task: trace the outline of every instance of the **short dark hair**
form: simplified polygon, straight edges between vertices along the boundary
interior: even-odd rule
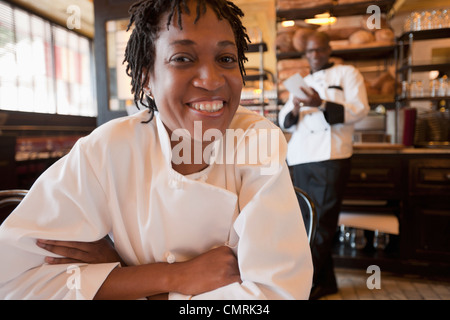
[[[312,39],[316,39],[325,44],[328,46],[330,46],[330,37],[327,33],[320,31],[315,31],[310,34],[307,35],[306,40],[308,41]]]
[[[131,29],[134,23],[134,28],[126,47],[124,63],[127,62],[126,72],[131,78],[131,91],[134,95],[134,100],[137,107],[139,103],[150,109],[151,117],[150,122],[153,117],[154,111],[157,111],[157,107],[154,101],[145,95],[144,89],[144,85],[148,80],[148,72],[153,70],[155,58],[155,43],[158,37],[159,32],[160,20],[164,14],[169,13],[167,24],[168,29],[175,12],[178,14],[178,24],[182,29],[181,20],[181,13],[191,14],[187,4],[191,1],[197,2],[195,23],[206,11],[207,5],[212,8],[220,20],[225,19],[229,22],[232,28],[237,46],[239,66],[242,78],[244,78],[245,72],[244,63],[247,59],[244,52],[248,49],[249,38],[247,34],[246,29],[242,24],[241,19],[244,15],[240,8],[231,2],[225,0],[142,0],[133,4],[129,9],[130,19],[128,26],[127,31]]]

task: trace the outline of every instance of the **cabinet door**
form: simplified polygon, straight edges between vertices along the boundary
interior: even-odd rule
[[[413,258],[450,263],[450,205],[447,197],[417,197],[411,200],[409,207],[408,219],[408,242],[410,242],[411,253]]]
[[[450,262],[450,202],[448,199],[450,195],[450,158],[429,158],[411,159],[409,162],[409,177],[410,177],[408,202],[407,209],[405,213],[408,233],[407,239],[410,244],[411,253],[413,258],[443,262]]]
[[[392,157],[380,157],[376,155],[370,156],[354,155],[352,159],[352,165],[350,177],[346,189],[345,197],[351,199],[381,199],[385,200],[392,199],[400,199],[401,195],[401,180],[402,172],[401,159]]]
[[[450,195],[450,158],[445,159],[414,159],[410,160],[410,173],[411,181],[409,189],[411,196],[420,195]]]

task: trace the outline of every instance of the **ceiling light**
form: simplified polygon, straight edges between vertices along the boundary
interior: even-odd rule
[[[295,25],[295,21],[293,20],[285,20],[287,21],[282,21],[281,23],[282,27],[291,27]]]
[[[324,14],[319,14],[315,15],[315,17],[311,19],[305,19],[305,22],[309,24],[324,25],[334,24],[337,20],[336,17],[330,16],[330,14],[328,13],[322,13]]]

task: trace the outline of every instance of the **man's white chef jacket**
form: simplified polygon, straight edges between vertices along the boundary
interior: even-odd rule
[[[353,152],[353,142],[354,124],[366,116],[370,109],[362,75],[356,68],[350,65],[334,65],[308,75],[304,79],[307,84],[317,91],[322,100],[343,106],[343,122],[330,125],[325,116],[326,112],[334,112],[325,103],[325,113],[317,108],[305,106],[300,108],[300,115],[297,123],[287,129],[284,125],[286,116],[294,109],[293,99],[295,97],[291,94],[288,101],[280,111],[279,116],[279,124],[282,129],[293,134],[288,144],[287,159],[288,164],[292,165],[329,160],[349,158]]]
[[[149,118],[148,112],[144,111],[132,116],[114,120],[98,128],[90,135],[79,140],[68,155],[57,162],[38,179],[25,199],[0,227],[0,299],[92,299],[112,269],[119,267],[117,263],[95,264],[81,264],[78,269],[65,265],[46,265],[43,258],[52,254],[36,246],[36,239],[95,241],[109,234],[114,240],[117,251],[128,265],[137,265],[163,261],[178,262],[194,257],[216,246],[227,245],[235,250],[243,283],[234,283],[194,297],[170,292],[169,299],[199,298],[203,299],[308,299],[312,281],[312,262],[306,233],[285,161],[286,143],[279,129],[260,116],[239,107],[230,127],[238,130],[237,147],[230,149],[235,161],[244,152],[257,153],[257,138],[266,143],[268,129],[279,132],[273,148],[256,162],[229,164],[217,161],[202,172],[189,176],[183,176],[172,169],[170,138],[158,115],[149,124],[141,123]],[[261,168],[275,162],[275,169],[262,174]],[[221,158],[225,153],[217,152],[215,157]],[[223,141],[215,143],[215,151]]]

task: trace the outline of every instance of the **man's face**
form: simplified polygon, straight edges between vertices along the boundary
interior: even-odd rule
[[[309,63],[312,73],[322,69],[328,62],[332,51],[329,45],[324,41],[316,37],[312,37],[308,39],[306,44],[305,55]]]
[[[194,25],[195,14],[182,14],[182,29],[177,25],[178,18],[175,14],[168,30],[166,26],[167,15],[161,19],[161,30],[155,45],[155,61],[153,70],[150,74],[148,85],[156,103],[162,121],[170,133],[177,129],[187,129],[194,138],[194,122],[201,121],[203,131],[210,129],[219,129],[223,134],[228,127],[239,105],[242,87],[242,78],[239,67],[237,48],[233,31],[228,21],[224,19],[219,20],[213,10],[209,7]],[[190,2],[190,12],[196,12],[193,2]]]

